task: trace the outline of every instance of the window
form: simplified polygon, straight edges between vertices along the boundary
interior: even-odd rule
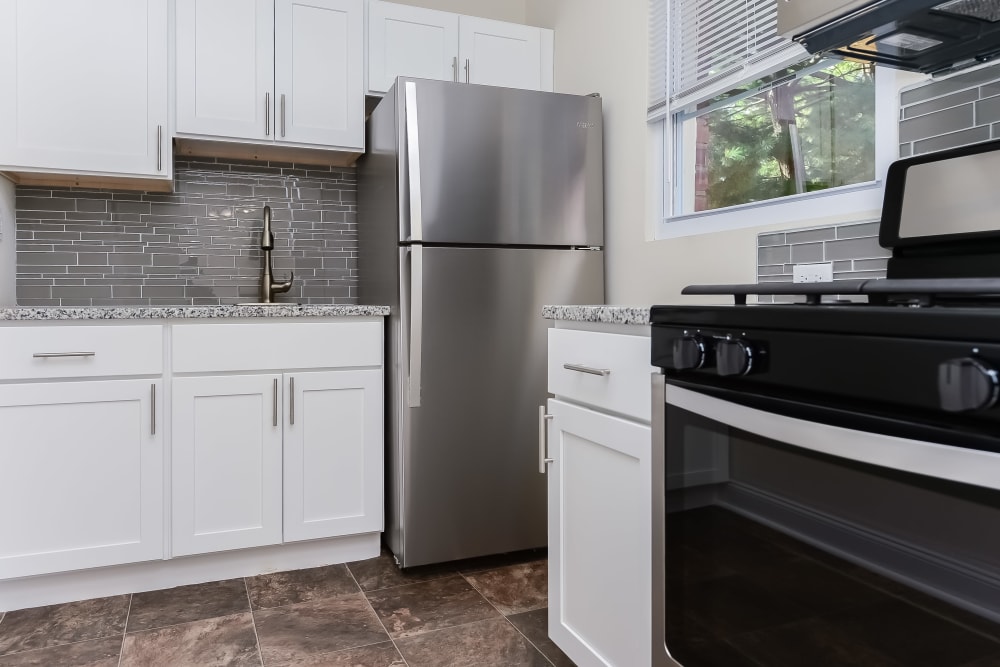
[[[893,77],[869,64],[810,57],[802,47],[776,34],[776,0],[650,0],[650,124],[658,154],[656,169],[662,211],[657,237],[782,221],[784,217],[801,220],[816,216],[816,210],[835,213],[842,208],[868,211],[878,208],[882,200],[876,182],[893,156],[894,138],[879,145],[875,119],[894,124],[895,88],[888,92]],[[819,208],[793,204],[818,194],[837,195],[839,204]],[[769,205],[767,219],[745,213],[747,208]]]

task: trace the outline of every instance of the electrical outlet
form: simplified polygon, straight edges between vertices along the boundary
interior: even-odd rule
[[[832,263],[829,262],[825,263],[803,264],[797,264],[793,266],[793,283],[820,282],[832,282],[833,278]]]

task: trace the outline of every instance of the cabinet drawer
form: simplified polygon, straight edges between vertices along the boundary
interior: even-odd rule
[[[562,329],[550,329],[548,351],[548,390],[554,395],[649,422],[651,413],[650,396],[650,374],[654,370],[650,365],[650,341],[649,337]]]
[[[382,322],[298,322],[294,323],[250,323],[182,324],[173,326],[173,371],[178,372],[213,372],[311,368],[361,367],[380,366],[382,362]]]
[[[7,327],[0,328],[0,380],[141,375],[160,375],[163,367],[162,327],[153,325],[131,326],[69,326],[46,325]]]

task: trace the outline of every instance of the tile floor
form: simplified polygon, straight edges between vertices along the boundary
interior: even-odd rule
[[[327,567],[264,575],[10,612],[0,616],[0,667],[126,667],[295,666],[299,667],[480,666],[573,667],[573,663],[547,638],[547,567],[544,552],[530,552],[399,571],[387,551],[377,558]]]

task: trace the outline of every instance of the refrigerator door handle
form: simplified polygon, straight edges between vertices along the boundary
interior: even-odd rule
[[[410,241],[422,241],[422,213],[419,142],[416,88],[414,82],[410,81],[404,83],[404,99],[406,122],[408,180],[410,212]]]
[[[408,403],[411,408],[421,407],[421,381],[423,296],[422,279],[423,275],[422,266],[422,247],[417,245],[410,248],[410,304],[409,380]]]

